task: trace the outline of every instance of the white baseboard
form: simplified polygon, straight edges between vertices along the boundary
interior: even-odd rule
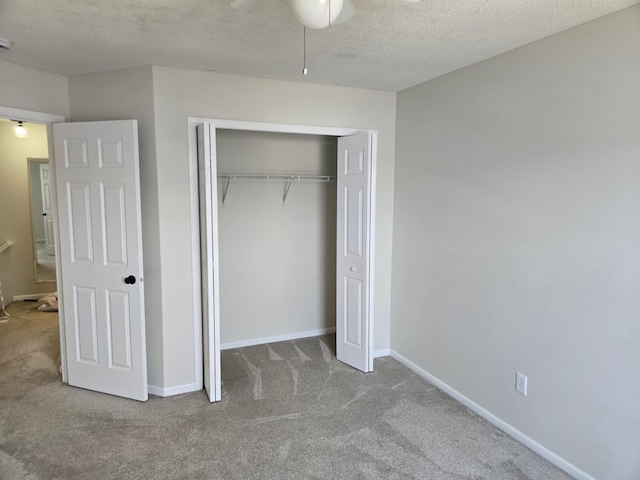
[[[38,294],[34,294],[20,295],[13,296],[13,301],[33,300],[37,300],[49,294],[47,293],[42,293]]]
[[[298,339],[335,333],[336,329],[337,328],[333,327],[332,328],[320,329],[276,336],[232,342],[225,343],[220,345],[220,349],[223,350],[258,345]]]
[[[373,354],[374,358],[384,357],[387,356],[391,355],[391,350],[389,348],[385,349],[375,350]]]
[[[196,383],[191,383],[193,384],[188,384],[165,388],[152,385],[148,385],[148,393],[154,395],[162,397],[167,397],[181,394],[188,393],[201,390]]]
[[[419,376],[428,381],[491,423],[553,464],[578,480],[595,480],[594,478],[524,434],[471,400],[436,377],[426,371],[411,361],[391,349],[391,356],[414,372]]]

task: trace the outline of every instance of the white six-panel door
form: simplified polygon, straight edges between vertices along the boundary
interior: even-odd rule
[[[364,372],[373,371],[372,338],[372,328],[370,303],[371,293],[371,177],[371,140],[368,133],[338,138],[337,192],[337,280],[336,353],[337,359]]]
[[[140,203],[137,128],[136,120],[58,124],[53,125],[62,282],[59,287],[63,304],[68,383],[75,386],[139,400],[147,400],[147,383]]]

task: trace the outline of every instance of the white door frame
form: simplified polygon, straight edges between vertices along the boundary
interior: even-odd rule
[[[372,232],[370,246],[370,263],[374,260],[375,245],[376,175],[378,130],[351,128],[287,124],[220,119],[201,117],[188,117],[187,121],[189,153],[189,168],[191,223],[193,288],[194,322],[194,350],[196,390],[201,390],[203,386],[203,352],[201,295],[200,262],[200,228],[199,205],[198,164],[196,126],[207,122],[211,124],[214,129],[223,129],[280,133],[320,135],[340,137],[365,133],[369,135],[372,141],[371,170],[371,181],[372,189],[371,196],[370,231]],[[370,346],[372,357],[374,348],[373,339],[374,268],[370,270],[369,328],[371,341]]]
[[[65,122],[66,118],[62,115],[53,114],[0,106],[0,118],[4,118],[46,125],[47,131],[47,138],[49,157],[49,164],[51,169],[52,195],[52,202],[54,222],[55,259],[56,271],[56,281],[58,286],[62,284],[62,272],[60,264],[60,257],[59,234],[57,202],[55,183],[55,167],[53,145],[53,134],[52,123],[58,123]],[[65,322],[59,321],[60,339],[61,369],[62,381],[66,383],[67,379],[66,348],[64,324]],[[63,318],[63,301],[59,298],[59,307],[58,314],[59,318]],[[61,291],[57,293],[61,296]]]

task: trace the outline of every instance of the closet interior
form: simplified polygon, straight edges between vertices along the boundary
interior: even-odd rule
[[[220,341],[222,350],[286,339],[318,335],[335,331],[336,319],[336,167],[337,138],[330,136],[277,133],[216,129],[216,144],[218,191],[218,215],[220,295]]]

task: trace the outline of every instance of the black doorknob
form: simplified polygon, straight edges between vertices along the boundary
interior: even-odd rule
[[[136,283],[136,279],[135,276],[131,275],[124,279],[125,284],[131,284],[131,285]]]

